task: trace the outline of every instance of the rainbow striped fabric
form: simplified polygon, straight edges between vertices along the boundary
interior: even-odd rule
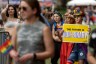
[[[8,38],[4,43],[4,45],[3,43],[0,47],[0,52],[4,54],[8,54],[10,51],[11,49],[12,51],[13,47],[11,42]]]

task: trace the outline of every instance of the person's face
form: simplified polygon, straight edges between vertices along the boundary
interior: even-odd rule
[[[73,21],[73,19],[69,17],[66,17],[66,23],[67,23],[71,24]]]
[[[9,15],[14,15],[14,8],[13,7],[9,7],[8,12]]]
[[[58,14],[54,14],[54,19],[56,22],[60,22],[60,18],[61,19],[59,15]]]
[[[70,22],[70,18],[68,17],[65,18],[67,24],[68,23]]]
[[[24,1],[21,1],[20,8],[19,6],[20,16],[24,19],[28,19],[34,16],[35,12],[34,14],[34,10],[32,10],[30,6]]]
[[[76,24],[77,23],[81,23],[82,21],[82,17],[80,16],[76,16],[75,19]]]

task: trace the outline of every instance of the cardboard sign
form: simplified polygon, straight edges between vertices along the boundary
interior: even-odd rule
[[[64,24],[63,27],[64,32],[62,38],[63,36],[63,42],[67,42],[78,43],[88,43],[89,37],[89,26],[88,25],[74,24]]]

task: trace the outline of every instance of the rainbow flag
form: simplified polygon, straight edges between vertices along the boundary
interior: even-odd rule
[[[4,54],[8,54],[10,51],[11,49],[12,51],[13,47],[11,41],[7,39],[4,43],[4,45],[3,43],[0,47],[0,52]]]

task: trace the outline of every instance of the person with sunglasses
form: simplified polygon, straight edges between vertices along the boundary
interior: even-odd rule
[[[16,8],[12,5],[8,5],[2,10],[1,14],[3,23],[4,23],[4,27],[10,27],[8,28],[12,27],[17,26],[19,21],[17,14],[17,12]]]
[[[83,43],[75,43],[74,42],[73,47],[70,54],[68,58],[68,64],[72,64],[76,61],[78,61],[79,64],[87,64],[87,45]],[[75,11],[74,14],[75,20],[75,24],[82,24],[82,14],[81,10],[73,10]]]
[[[22,0],[20,4],[19,10],[20,12],[21,17],[24,19],[24,22],[18,26],[19,27],[13,29],[13,31],[11,35],[12,35],[12,42],[16,44],[13,44],[14,48],[14,49],[11,50],[9,54],[10,54],[10,55],[14,60],[14,64],[45,64],[45,59],[52,57],[54,52],[54,47],[51,33],[50,28],[45,24],[43,19],[42,18],[40,14],[41,12],[40,6],[38,1],[36,0]],[[16,45],[17,43],[17,47]]]
[[[50,27],[50,24],[44,15],[41,13],[40,16],[41,14],[40,18],[41,16],[44,21],[46,25]],[[27,10],[25,7],[21,8],[25,11]],[[20,11],[20,8],[19,9]]]

